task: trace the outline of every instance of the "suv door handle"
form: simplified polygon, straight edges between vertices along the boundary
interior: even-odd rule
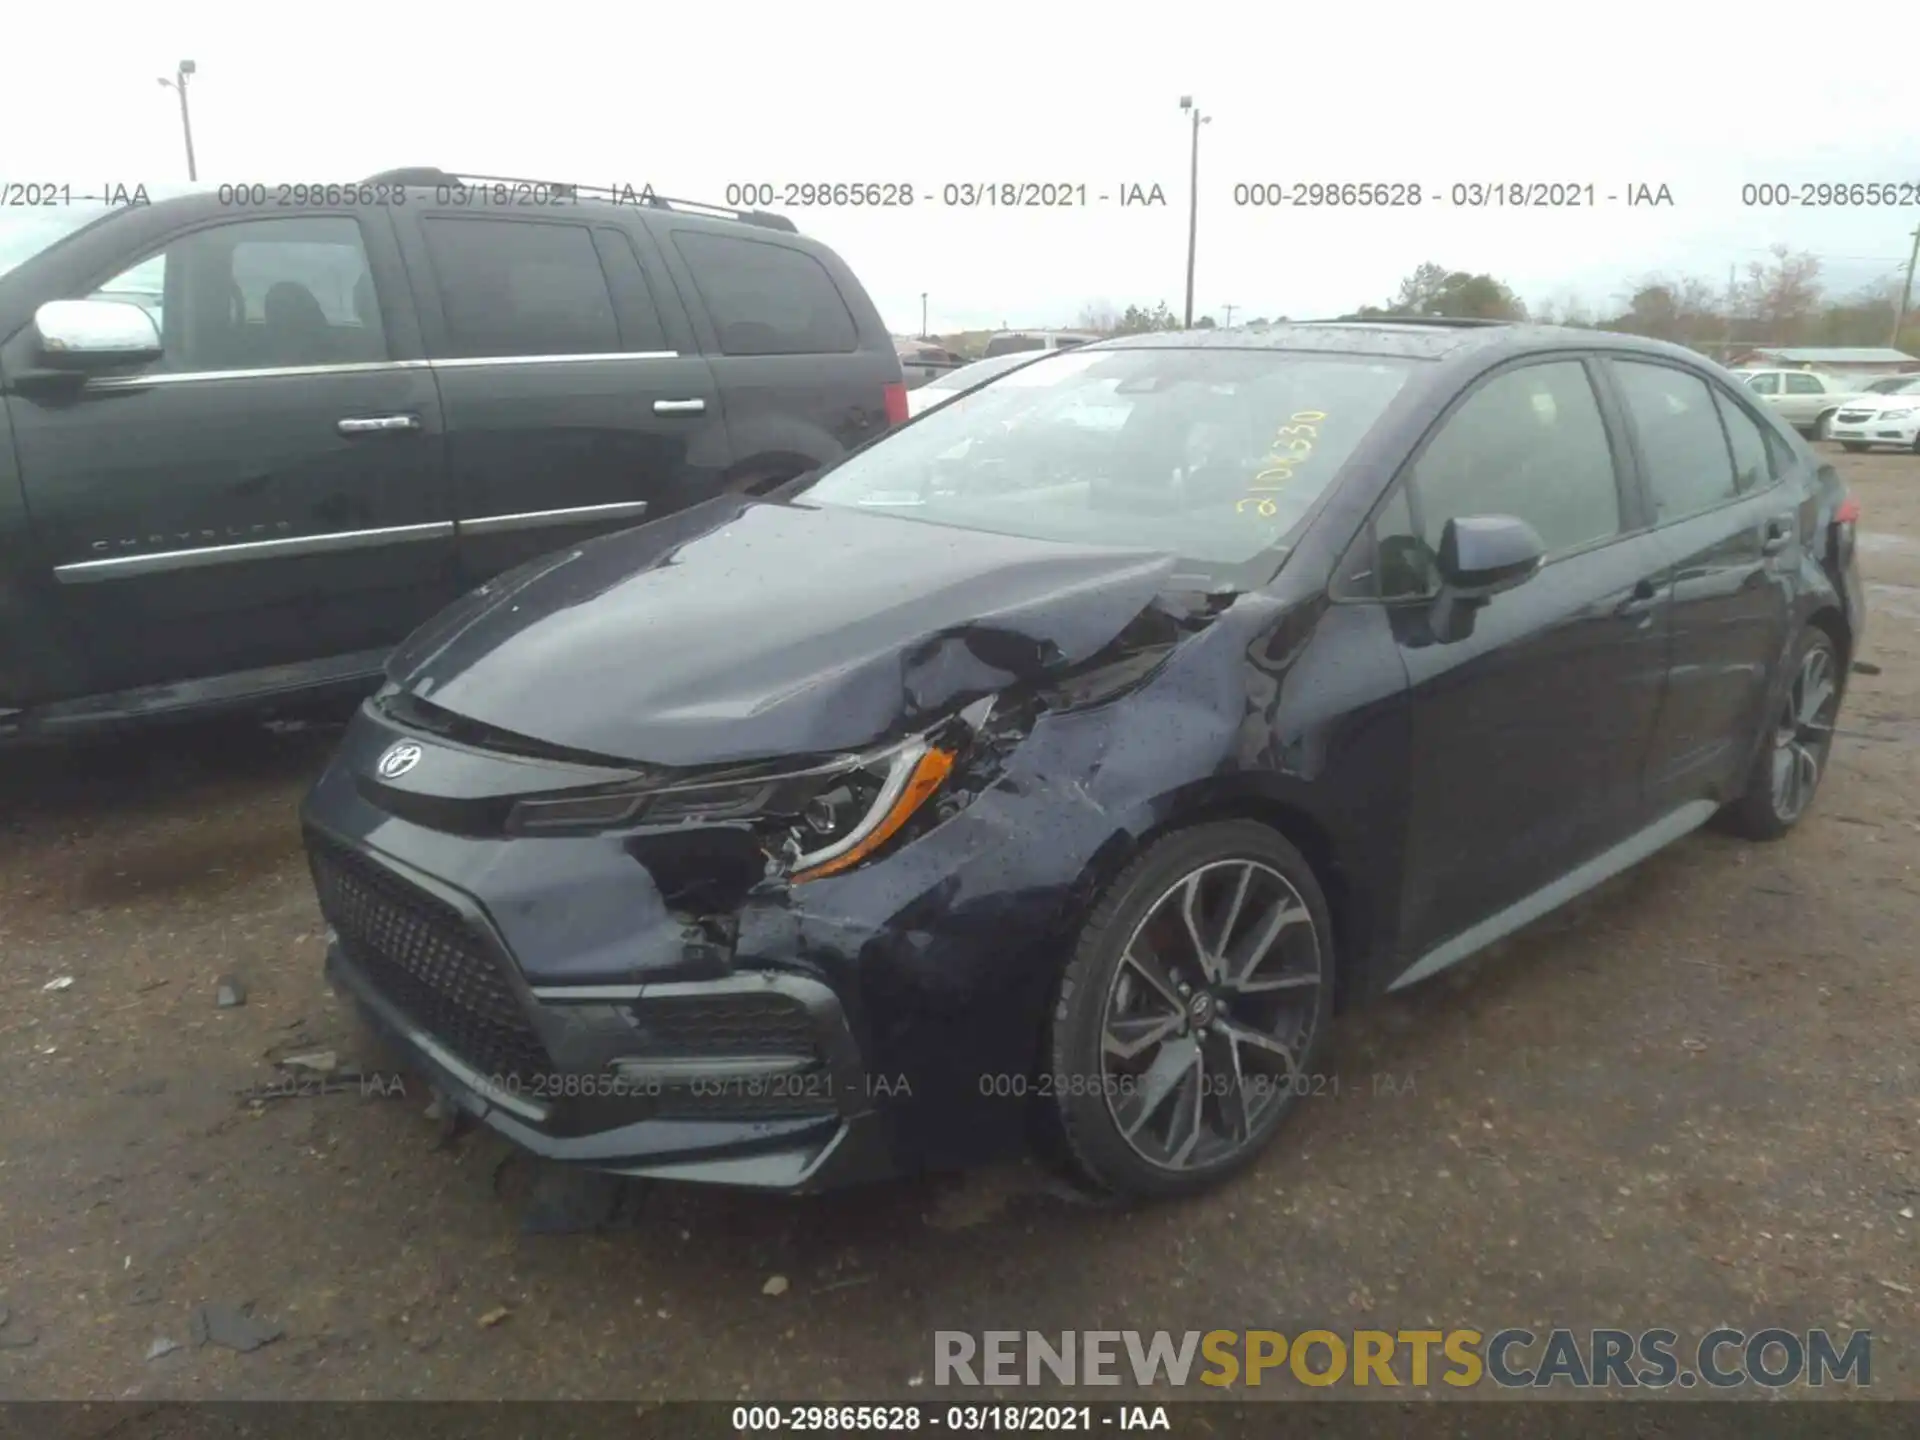
[[[395,414],[382,416],[343,418],[336,423],[338,432],[345,435],[419,430],[421,426],[420,417],[412,414]]]
[[[705,410],[705,400],[700,398],[673,400],[656,400],[651,408],[656,415],[702,414]]]
[[[1793,536],[1792,517],[1774,517],[1766,522],[1762,545],[1762,555],[1777,554],[1788,546]]]

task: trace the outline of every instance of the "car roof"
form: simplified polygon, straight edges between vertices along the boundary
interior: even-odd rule
[[[1359,354],[1429,360],[1449,359],[1474,353],[1517,353],[1568,348],[1619,349],[1702,362],[1705,357],[1669,342],[1612,332],[1520,322],[1470,320],[1445,317],[1394,317],[1381,319],[1308,321],[1273,323],[1258,329],[1216,328],[1131,335],[1102,342],[1093,349],[1147,349],[1170,348],[1272,350]]]

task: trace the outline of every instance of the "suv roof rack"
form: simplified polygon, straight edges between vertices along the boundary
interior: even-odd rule
[[[436,167],[402,167],[377,173],[361,183],[419,187],[472,186],[493,184],[543,186],[552,194],[658,208],[707,217],[732,220],[789,233],[798,233],[798,226],[786,216],[759,210],[747,210],[655,194],[649,186],[642,186],[637,192],[631,187],[600,186],[517,177],[480,175],[447,171]]]

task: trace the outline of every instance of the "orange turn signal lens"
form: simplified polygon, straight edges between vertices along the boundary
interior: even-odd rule
[[[862,838],[849,849],[827,861],[790,876],[793,883],[823,878],[846,871],[860,864],[893,837],[946,780],[957,758],[954,752],[930,748],[918,760],[907,782],[889,808]]]

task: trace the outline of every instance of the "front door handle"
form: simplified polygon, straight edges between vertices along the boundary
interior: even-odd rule
[[[1791,517],[1776,517],[1767,521],[1763,535],[1762,550],[1763,555],[1774,555],[1787,548],[1793,537],[1793,526]]]
[[[703,414],[705,410],[705,400],[701,398],[672,400],[655,400],[652,407],[654,413],[658,415]]]
[[[1634,587],[1630,594],[1615,607],[1613,613],[1616,618],[1626,621],[1633,621],[1643,626],[1649,623],[1659,595],[1659,587],[1650,579],[1641,579]]]
[[[415,414],[394,414],[382,416],[342,418],[337,424],[338,432],[345,435],[409,431],[418,431],[421,427],[421,419]]]

